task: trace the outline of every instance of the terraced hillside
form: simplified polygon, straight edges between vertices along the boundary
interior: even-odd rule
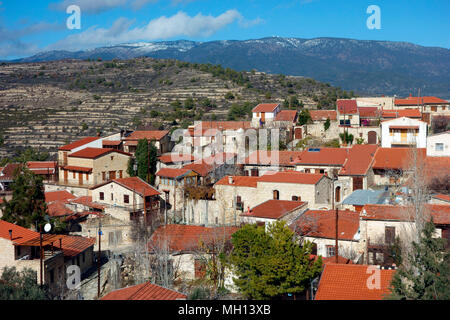
[[[141,127],[167,128],[186,127],[196,120],[242,119],[248,118],[251,107],[259,102],[269,101],[289,104],[293,108],[333,108],[335,99],[352,95],[337,88],[305,78],[266,74],[257,72],[238,72],[218,66],[194,64],[171,60],[159,60],[148,58],[141,58],[132,60],[107,62],[70,60],[38,63],[0,64],[0,158],[10,156],[22,148],[31,147],[54,154],[57,147],[74,140],[100,132],[104,135],[115,133],[123,129],[134,129]]]

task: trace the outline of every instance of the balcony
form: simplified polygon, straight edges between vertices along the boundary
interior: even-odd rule
[[[418,140],[417,137],[414,136],[400,137],[391,136],[391,144],[404,145],[416,145]]]

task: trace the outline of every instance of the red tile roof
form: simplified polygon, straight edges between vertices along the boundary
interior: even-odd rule
[[[249,121],[203,121],[199,123],[197,122],[196,121],[194,129],[196,133],[201,131],[200,130],[216,129],[220,131],[225,130],[230,130],[247,129],[251,128],[251,122]]]
[[[376,266],[361,265],[353,264],[333,264],[325,264],[324,269],[320,278],[318,289],[314,300],[381,300],[390,293],[390,282],[396,270],[386,270],[380,269],[380,288],[372,288],[367,285],[371,283],[369,278],[374,275]]]
[[[70,151],[74,149],[82,146],[89,143],[94,141],[100,139],[99,137],[87,137],[80,140],[74,142],[70,144],[61,147],[57,150],[66,151]]]
[[[17,169],[21,167],[21,164],[10,163],[6,165],[1,172],[2,174],[2,176],[0,176],[0,181],[5,180],[13,180],[14,176],[14,172],[15,173]]]
[[[315,121],[325,121],[329,118],[331,121],[336,120],[337,120],[337,112],[334,110],[309,110],[310,115],[312,120]]]
[[[213,241],[224,240],[230,240],[232,234],[240,228],[234,227],[206,227],[190,225],[184,225],[170,224],[165,226],[160,226],[153,234],[150,239],[148,246],[150,251],[152,251],[156,248],[167,245],[171,252],[189,252],[198,249],[200,242],[206,243],[207,244]]]
[[[320,238],[335,239],[336,233],[335,227],[336,211],[334,210],[308,210],[294,222],[290,226],[291,229],[304,236]],[[340,240],[352,240],[359,229],[359,213],[348,210],[339,210],[338,215],[338,235]]]
[[[156,174],[156,176],[158,176],[170,178],[177,178],[185,175],[192,171],[193,170],[188,169],[180,168],[182,169],[172,168],[161,168]]]
[[[277,115],[275,118],[275,121],[286,121],[295,122],[297,117],[297,110],[281,110]]]
[[[313,165],[336,166],[342,166],[347,158],[349,153],[349,149],[345,148],[308,148],[310,149],[301,152],[300,155],[293,159],[293,163],[297,165]],[[320,151],[312,151],[317,149]]]
[[[45,192],[45,201],[48,203],[55,201],[65,201],[70,199],[74,199],[77,197],[75,196],[66,190],[61,190],[63,191],[57,191]]]
[[[90,196],[82,196],[77,198],[69,200],[70,203],[80,204],[94,209],[102,210],[106,207],[104,206],[94,202],[92,202],[92,197]]]
[[[229,161],[235,158],[237,154],[231,153],[219,153],[212,156],[201,159],[190,164],[184,165],[183,168],[195,171],[203,177],[205,177],[216,169],[224,164],[229,163]]]
[[[273,104],[259,104],[251,111],[254,112],[274,112],[274,110],[280,105],[275,103]]]
[[[250,209],[250,212],[246,212],[241,216],[246,217],[255,217],[271,219],[280,219],[287,214],[296,210],[306,209],[307,202],[296,201],[276,200],[269,200],[261,204]]]
[[[158,191],[149,184],[138,177],[127,177],[129,178],[116,179],[97,185],[90,189],[93,190],[110,183],[114,182],[128,189],[137,193],[138,194],[146,196],[144,197],[151,196],[155,196],[160,195],[160,192]]]
[[[35,171],[37,169],[45,169],[46,171],[48,168],[50,173],[54,173],[56,166],[56,162],[54,161],[30,161],[26,163],[29,170]]]
[[[316,185],[324,176],[323,174],[319,174],[305,173],[294,171],[282,171],[284,172],[267,173],[259,178],[259,182],[280,183],[308,184]]]
[[[151,140],[155,140],[159,141],[160,140],[164,137],[169,134],[169,131],[165,130],[157,130],[153,131],[135,131],[129,135],[129,136],[124,139],[125,141],[146,139],[150,142]]]
[[[450,202],[450,195],[438,194],[436,195],[434,195],[433,198],[443,201]]]
[[[49,216],[53,217],[57,217],[68,216],[74,214],[74,212],[65,205],[68,202],[64,201],[58,201],[58,200],[47,204],[48,212]]]
[[[367,118],[376,118],[380,116],[381,112],[378,108],[379,107],[358,107],[358,112],[360,117]]]
[[[72,166],[63,166],[62,169],[70,171],[83,172],[87,173],[91,173],[93,169],[88,167]]]
[[[336,259],[335,256],[332,256],[328,257],[321,257],[322,259],[323,264],[329,264],[336,263]],[[341,264],[353,264],[352,260],[338,255],[338,263]],[[312,255],[311,253],[310,258],[317,260],[318,258],[318,256],[316,255]]]
[[[73,257],[81,253],[87,249],[95,244],[96,240],[95,238],[91,238],[78,236],[72,236],[62,235],[62,249],[65,256]],[[55,243],[56,246],[60,245]]]
[[[251,153],[248,157],[244,159],[244,164],[255,165],[273,165],[290,166],[294,166],[293,162],[298,156],[302,154],[302,151],[263,151],[255,151]]]
[[[5,221],[1,220],[0,221],[0,238],[3,238],[8,240],[10,239],[9,230],[12,230],[12,241],[15,243],[19,244],[28,241],[37,237],[39,237],[39,233]]]
[[[352,175],[365,175],[371,167],[374,161],[375,154],[378,147],[377,145],[354,145],[350,150],[347,158],[339,172],[339,175],[343,175],[347,176]]]
[[[191,154],[168,153],[161,155],[158,159],[160,162],[165,163],[173,163],[186,162],[190,162],[195,161],[196,158]]]
[[[182,300],[187,299],[187,296],[178,292],[147,282],[145,283],[121,289],[115,290],[102,297],[101,300]]]
[[[364,206],[361,212],[361,216],[363,220],[409,221],[413,221],[415,216],[415,210],[412,206],[384,205],[379,205],[369,204]],[[424,204],[423,213],[428,220],[431,216],[435,224],[439,224],[446,225],[450,224],[450,205],[428,204]]]
[[[69,155],[69,157],[84,158],[93,159],[106,155],[110,153],[118,153],[123,154],[129,156],[133,156],[129,153],[127,153],[119,150],[107,148],[86,148]]]
[[[351,99],[346,100],[342,99],[338,99],[340,100],[337,100],[337,109],[340,114],[357,114],[358,112],[357,104],[356,100]]]
[[[402,99],[395,99],[395,105],[412,105],[416,106],[422,104],[450,104],[450,102],[447,101],[433,96],[426,96],[418,98],[419,97],[414,97],[410,96],[410,97]]]
[[[373,166],[374,169],[409,169],[414,155],[413,152],[417,150],[418,159],[424,159],[426,155],[426,148],[419,148],[415,149],[409,148],[378,148],[375,154],[375,160]]]
[[[102,140],[102,143],[103,147],[108,146],[118,146],[123,142],[120,140]]]
[[[422,115],[419,109],[403,109],[399,110],[383,110],[382,113],[382,118],[398,118],[402,117],[415,118],[422,118]]]
[[[232,176],[233,181],[231,185],[229,179],[230,176],[225,176],[225,177],[218,181],[215,185],[226,185],[230,186],[249,187],[256,188],[257,186],[257,182],[259,181],[259,177],[249,176]]]

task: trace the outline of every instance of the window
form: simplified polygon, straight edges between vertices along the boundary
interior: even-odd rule
[[[50,283],[54,283],[54,269],[53,269],[52,270],[51,269],[49,273],[50,275]]]
[[[119,178],[122,179],[123,177],[123,170],[119,170]]]
[[[114,156],[111,156],[111,161],[115,160],[114,159]]]
[[[128,204],[129,202],[129,195],[124,195],[124,203]]]
[[[390,227],[386,226],[385,229],[385,243],[388,244],[393,244],[395,239],[395,227]]]
[[[327,245],[326,248],[327,257],[330,257],[335,256],[335,246],[333,246]]]
[[[100,192],[99,195],[100,200],[104,200],[104,193],[102,192]]]
[[[102,172],[102,180],[105,181],[106,179],[106,172]]]
[[[74,171],[73,173],[73,179],[77,178],[76,177],[76,173]]]
[[[274,190],[273,193],[273,199],[275,200],[279,200],[279,191],[278,190]]]
[[[306,173],[310,173],[310,169],[305,169],[304,172]]]
[[[298,201],[298,197],[296,196],[292,196],[292,201]]]
[[[435,146],[435,151],[443,151],[444,149],[444,144],[442,143],[436,143]]]
[[[111,201],[115,200],[114,199],[113,193],[111,193]]]

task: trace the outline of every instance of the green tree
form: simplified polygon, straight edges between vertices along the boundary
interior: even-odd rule
[[[225,99],[229,100],[233,100],[235,97],[233,93],[231,92],[227,92],[225,95]]]
[[[327,118],[327,119],[324,124],[324,130],[327,131],[329,129],[330,125],[330,118]]]
[[[192,97],[188,97],[184,102],[184,106],[186,109],[191,110],[193,109],[195,105],[194,101]]]
[[[450,253],[448,249],[446,251],[446,239],[432,237],[435,232],[435,227],[433,221],[428,221],[425,225],[418,242],[412,242],[412,250],[403,256],[401,256],[401,265],[393,277],[391,284],[391,289],[392,293],[388,298],[392,299],[413,300],[450,300],[450,271],[449,267],[450,257]]]
[[[140,139],[137,146],[136,150],[135,155],[137,166],[137,176],[141,178],[142,180],[147,181],[147,177],[149,168],[149,150],[148,148],[149,144],[147,139]]]
[[[26,228],[35,227],[37,222],[40,227],[44,222],[44,218],[47,212],[47,206],[45,200],[43,181],[43,178],[33,173],[24,166],[20,166],[15,170],[13,181],[10,186],[12,193],[12,198],[8,201],[3,198],[3,202],[0,206],[3,212],[2,220],[19,225]]]
[[[299,114],[298,118],[298,122],[297,124],[301,126],[311,122],[312,120],[311,116],[308,109],[302,109]]]
[[[132,157],[130,157],[128,161],[127,168],[127,172],[130,177],[135,177],[136,175],[136,173],[134,169],[135,159]]]
[[[247,299],[268,299],[289,293],[303,293],[308,287],[311,280],[318,276],[322,267],[322,262],[321,258],[315,261],[310,259],[312,245],[309,241],[300,246],[294,239],[294,233],[282,222],[276,222],[269,226],[266,232],[264,227],[251,224],[245,225],[232,236],[233,249],[229,257],[230,264],[234,267],[234,271],[237,276],[233,281]]]
[[[31,269],[27,268],[19,272],[15,267],[4,267],[0,281],[0,300],[45,300],[49,299],[46,289],[41,288],[37,283],[37,273]]]
[[[151,141],[149,151],[149,164],[150,178],[149,183],[152,185],[156,184],[155,183],[156,174],[157,164],[158,159],[157,158],[157,149],[154,141]]]
[[[354,138],[353,134],[350,134],[346,131],[343,132],[345,133],[340,133],[339,135],[341,139],[341,141],[345,144],[352,144],[354,139]]]

